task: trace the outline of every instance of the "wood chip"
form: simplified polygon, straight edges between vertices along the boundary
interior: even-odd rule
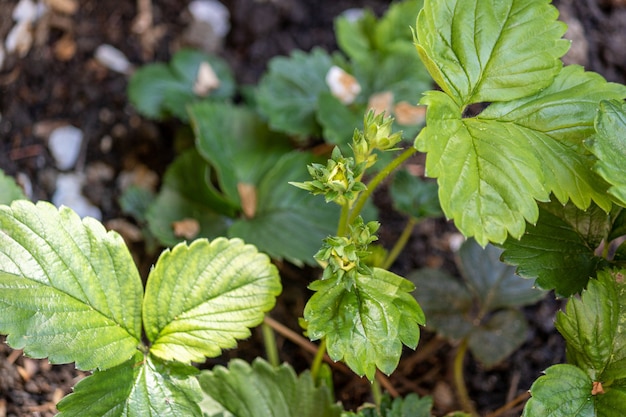
[[[251,184],[243,183],[238,183],[237,186],[242,205],[242,209],[246,218],[252,218],[255,216],[257,205],[257,195],[255,186]]]
[[[417,125],[424,122],[426,113],[426,106],[414,106],[409,103],[405,101],[401,101],[395,105],[394,110],[395,118],[398,124],[406,126]]]
[[[197,76],[193,88],[193,92],[197,95],[201,97],[205,97],[220,86],[220,81],[213,69],[209,63],[205,61],[201,63],[199,67]]]
[[[368,110],[373,110],[376,115],[383,113],[387,115],[391,114],[393,104],[394,96],[391,91],[383,91],[370,96],[368,102]]]
[[[66,62],[72,59],[75,55],[77,50],[77,45],[72,35],[66,34],[59,40],[54,44],[54,55],[59,61]]]
[[[197,236],[200,231],[200,226],[199,222],[195,219],[191,218],[186,218],[179,221],[172,222],[172,228],[175,236],[184,238],[188,240],[192,240]]]
[[[63,14],[72,15],[76,13],[78,9],[79,5],[76,0],[46,0],[46,3],[52,10]]]

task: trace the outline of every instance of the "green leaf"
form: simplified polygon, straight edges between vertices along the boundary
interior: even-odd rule
[[[237,417],[339,417],[341,412],[341,406],[334,403],[332,394],[325,385],[316,387],[312,377],[307,370],[298,377],[288,363],[275,368],[258,357],[251,365],[239,359],[230,360],[228,368],[218,366],[210,371],[203,371],[199,378],[202,389]]]
[[[10,204],[12,201],[20,199],[27,199],[20,187],[16,183],[14,179],[4,174],[4,172],[0,169],[0,204]]]
[[[194,86],[201,63],[205,62],[209,64],[215,73],[220,83],[218,88],[210,92],[209,99],[223,99],[231,97],[235,90],[235,84],[233,76],[226,62],[218,57],[187,49],[183,49],[176,53],[169,64],[158,63],[145,66],[136,71],[129,81],[128,92],[129,98],[138,111],[147,117],[159,119],[172,115],[184,121],[187,120],[186,104],[203,99],[194,93]]]
[[[571,298],[568,302],[565,313],[559,312],[556,323],[557,328],[567,341],[568,356],[575,365],[582,367],[593,381],[612,381],[618,379],[626,380],[626,285],[624,281],[626,271],[621,271],[600,271],[597,280],[590,280],[586,291],[582,293],[581,298]]]
[[[417,394],[412,393],[403,398],[399,397],[394,399],[390,410],[387,410],[386,417],[430,417],[432,409],[433,403],[432,397],[424,397],[420,398]]]
[[[548,86],[561,68],[560,57],[566,53],[569,47],[568,41],[559,38],[565,33],[566,25],[557,21],[558,10],[544,0],[476,0],[464,1],[454,0],[432,1],[426,0],[423,8],[418,17],[416,26],[416,44],[419,54],[434,79],[459,107],[472,103],[512,100],[535,93]]]
[[[341,146],[342,150],[346,149],[346,145],[351,143],[354,131],[356,129],[363,125],[363,114],[366,110],[364,105],[358,106],[347,106],[342,103],[328,91],[320,94],[318,102],[319,106],[316,117],[319,123],[323,128],[323,134],[325,142],[332,144]]]
[[[392,181],[390,189],[393,204],[395,209],[417,220],[429,218],[434,218],[444,216],[439,203],[438,194],[438,188],[436,183],[426,181],[415,176],[404,170],[396,172]]]
[[[107,232],[101,224],[90,218],[82,219],[68,208],[57,209],[49,203],[41,202],[35,205],[25,200],[17,200],[10,206],[0,206],[0,334],[8,334],[7,343],[16,349],[24,349],[25,353],[36,358],[48,357],[51,363],[75,362],[78,369],[106,369],[122,363],[132,356],[141,342],[141,313],[142,283],[131,256],[121,237],[117,233]]]
[[[460,231],[467,236],[473,236],[483,246],[489,241],[500,243],[504,241],[509,233],[518,238],[523,234],[527,220],[533,224],[539,214],[535,200],[548,201],[549,195],[545,188],[541,162],[536,155],[532,145],[539,140],[536,133],[513,124],[479,119],[462,119],[460,111],[448,96],[440,92],[431,91],[426,94],[421,103],[429,105],[427,116],[427,125],[416,139],[415,146],[420,150],[428,153],[426,164],[426,174],[431,177],[438,177],[440,203],[447,218],[453,218]]]
[[[176,364],[163,363],[149,356],[145,358],[138,352],[130,361],[104,371],[98,371],[78,383],[73,392],[58,403],[59,417],[106,416],[162,416],[199,417],[203,415],[197,403],[202,396],[198,381],[194,376],[197,369]]]
[[[469,334],[468,341],[468,346],[473,354],[486,368],[490,368],[494,366],[505,359],[523,344],[526,339],[528,327],[524,316],[521,312],[511,309],[497,311]]]
[[[500,308],[521,306],[533,304],[544,297],[545,293],[534,288],[532,282],[520,278],[515,272],[515,268],[500,261],[502,250],[494,246],[489,245],[483,249],[474,240],[468,240],[461,247],[458,253],[459,261],[458,266],[468,285],[477,297],[482,309],[486,311],[494,311]]]
[[[328,204],[320,197],[309,194],[290,185],[287,181],[303,181],[311,179],[305,167],[314,160],[310,154],[302,152],[293,152],[285,155],[276,162],[273,168],[269,170],[261,181],[257,190],[257,204],[254,217],[237,219],[228,230],[229,236],[242,238],[246,242],[254,244],[275,259],[286,259],[297,265],[307,264],[316,265],[313,255],[317,252],[322,240],[326,237],[334,234],[339,218],[339,207],[334,204]]]
[[[312,283],[309,288],[315,291],[304,310],[304,317],[308,324],[308,334],[312,341],[326,337],[329,355],[334,361],[343,360],[356,373],[361,376],[366,375],[370,380],[374,378],[376,368],[389,375],[397,367],[402,350],[402,343],[415,350],[419,339],[419,325],[425,322],[424,313],[410,293],[415,288],[411,282],[383,269],[373,268],[373,276],[357,274],[352,286],[348,290],[343,282],[334,279],[318,280]]]
[[[531,387],[530,391],[532,395],[524,408],[523,417],[553,416],[558,417],[594,417],[598,415],[594,409],[594,400],[591,394],[592,388],[592,380],[579,368],[567,364],[553,365],[545,371],[545,375],[536,380]]]
[[[191,245],[179,244],[172,249],[163,252],[149,275],[144,302],[143,319],[146,336],[151,343],[150,352],[159,358],[187,363],[191,361],[201,362],[207,357],[218,356],[223,349],[236,347],[236,340],[250,336],[249,328],[261,323],[265,313],[275,305],[275,298],[281,291],[280,279],[276,268],[265,255],[258,253],[254,246],[245,244],[239,239],[218,238],[210,242],[205,239],[195,240]]]
[[[608,192],[619,201],[622,205],[626,205],[626,182],[624,172],[624,166],[623,162],[626,157],[626,105],[621,102],[613,101],[605,101],[600,104],[600,109],[596,117],[596,121],[595,125],[597,133],[588,143],[589,149],[598,159],[594,167],[596,172],[610,184]]]
[[[229,221],[228,216],[233,216],[236,212],[232,203],[223,197],[209,182],[210,174],[210,168],[195,150],[189,150],[176,158],[166,171],[161,190],[147,211],[146,216],[150,231],[165,245],[172,246],[185,239],[184,236],[176,236],[173,223],[187,219],[193,219],[198,222],[199,229],[196,237],[212,238],[226,234],[227,226]]]
[[[277,57],[270,60],[268,72],[260,80],[257,96],[259,112],[269,119],[270,127],[282,132],[306,137],[313,136],[320,133],[320,128],[315,117],[318,104],[318,98],[321,93],[330,91],[325,81],[326,74],[332,65],[331,57],[323,49],[315,48],[309,54],[299,51],[294,51],[289,58],[285,57]]]
[[[505,250],[502,256],[505,262],[518,266],[517,273],[524,278],[536,278],[536,285],[545,290],[555,289],[557,295],[566,297],[581,291],[586,285],[590,277],[594,277],[599,266],[603,264],[603,260],[594,254],[599,237],[604,233],[608,233],[607,227],[611,217],[596,207],[584,212],[569,204],[563,207],[558,202],[540,206],[540,215],[536,226],[529,226],[521,240],[509,239],[503,244]]]
[[[231,201],[241,204],[238,186],[241,183],[257,185],[263,176],[276,162],[283,155],[292,149],[287,137],[270,131],[265,123],[251,110],[246,107],[223,103],[202,102],[189,106],[189,113],[195,131],[197,148],[200,153],[214,168],[217,176],[220,189]]]
[[[435,330],[446,338],[460,340],[470,333],[474,326],[472,313],[474,305],[474,300],[471,293],[466,286],[462,284],[460,280],[439,269],[421,269],[410,272],[407,278],[416,285],[415,297],[427,316],[427,327]]]

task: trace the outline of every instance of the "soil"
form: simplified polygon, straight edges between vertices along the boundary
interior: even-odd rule
[[[110,226],[122,224],[129,234],[136,226],[122,214],[118,201],[121,185],[132,174],[156,185],[174,155],[174,125],[141,118],[128,102],[126,91],[128,75],[109,70],[93,57],[97,46],[108,43],[123,52],[135,68],[149,62],[166,60],[186,41],[184,35],[191,22],[186,0],[119,1],[107,0],[81,0],[73,13],[54,12],[36,24],[34,44],[25,56],[7,56],[0,73],[0,169],[17,178],[32,200],[50,200],[59,171],[47,147],[47,136],[52,128],[66,122],[82,129],[86,139],[74,171],[85,173],[88,179],[83,193],[101,210],[103,221]],[[231,13],[231,29],[217,51],[231,64],[239,84],[255,84],[273,56],[287,54],[294,49],[310,50],[315,45],[334,51],[333,18],[350,7],[369,7],[380,15],[388,5],[388,1],[309,0],[224,0]],[[536,305],[523,310],[531,326],[526,343],[503,363],[487,371],[469,357],[465,364],[466,380],[473,400],[483,416],[518,398],[520,404],[500,416],[519,415],[528,387],[549,365],[564,361],[564,343],[554,328],[553,317],[563,304],[550,296]],[[567,60],[603,74],[609,81],[626,82],[626,58],[623,46],[626,36],[626,2],[615,0],[555,0],[571,30],[566,34],[575,41]],[[75,370],[73,365],[50,365],[47,361],[29,359],[0,342],[0,416],[54,416],[54,406],[85,373]],[[435,416],[458,408],[451,375],[451,362],[456,346],[425,331],[416,353],[407,350],[396,373],[388,379],[401,396],[410,392],[435,396]],[[393,268],[401,275],[416,267],[441,266],[456,274],[448,242],[455,232],[453,225],[441,220],[420,224],[415,230],[405,252]],[[313,271],[304,271],[285,264],[285,290],[272,317],[299,332],[297,319],[308,296],[304,287]],[[352,409],[371,398],[368,382],[340,370],[336,372],[336,398]],[[377,202],[383,209],[381,242],[390,243],[403,227],[405,219],[388,208],[384,193],[377,194]],[[259,334],[255,334],[238,348],[207,362],[206,367],[237,357],[249,359],[262,354]],[[277,337],[282,357],[301,371],[309,365],[312,355],[290,341]],[[18,0],[0,0],[0,39],[4,39],[12,26],[11,12]],[[151,4],[153,23],[139,31],[137,24],[141,4]],[[154,259],[140,250],[142,242],[132,245],[144,276]]]

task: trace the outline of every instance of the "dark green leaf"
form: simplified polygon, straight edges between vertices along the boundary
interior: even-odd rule
[[[48,203],[40,202],[36,205],[24,200],[17,200],[10,206],[0,206],[0,334],[8,334],[7,343],[16,349],[24,349],[25,353],[36,358],[48,357],[51,363],[75,362],[78,369],[106,369],[120,364],[132,356],[141,342],[141,301],[143,293],[142,283],[132,258],[120,235],[114,232],[107,232],[101,224],[92,218],[81,219],[67,207],[58,209]]]
[[[330,91],[324,79],[332,65],[331,57],[325,51],[316,48],[309,54],[299,51],[294,51],[289,58],[283,57],[277,57],[270,60],[268,72],[261,79],[257,96],[258,108],[259,112],[268,118],[270,126],[276,130],[305,137],[314,136],[320,133],[320,128],[315,117],[315,113],[318,107],[318,98],[321,93]]]
[[[198,222],[198,232],[194,237],[202,237],[213,238],[217,236],[225,235],[229,221],[228,217],[235,214],[233,203],[226,200],[208,181],[210,169],[206,162],[201,158],[195,150],[189,150],[178,157],[168,168],[165,174],[162,187],[156,198],[147,211],[146,216],[150,230],[162,243],[168,246],[172,246],[181,241],[186,240],[184,236],[175,234],[174,223],[188,219]]]
[[[351,143],[353,135],[355,129],[362,128],[363,120],[362,116],[365,111],[365,106],[363,105],[357,107],[353,106],[349,107],[343,104],[329,92],[320,93],[319,102],[319,107],[317,113],[317,119],[323,128],[323,135],[326,142],[332,144],[341,146],[344,151],[347,144]]]
[[[415,288],[410,281],[383,269],[373,268],[373,275],[369,276],[358,274],[352,286],[347,290],[345,283],[335,279],[317,280],[310,285],[310,289],[316,291],[305,307],[304,317],[308,324],[308,335],[313,341],[326,336],[329,356],[335,361],[342,360],[358,375],[366,375],[370,380],[374,378],[376,368],[389,375],[397,367],[402,350],[402,343],[414,349],[419,341],[419,325],[424,323],[425,319],[423,311],[409,292]]]
[[[245,244],[239,239],[218,238],[209,243],[205,238],[196,240],[188,246],[182,243],[162,253],[149,275],[143,309],[143,319],[146,336],[152,343],[150,353],[165,360],[174,360],[185,363],[192,361],[201,362],[207,357],[218,356],[224,348],[236,347],[236,339],[247,338],[250,334],[249,328],[261,323],[265,313],[275,305],[275,297],[282,291],[277,269],[266,255],[258,253],[254,246]]]
[[[624,172],[624,161],[626,157],[626,104],[621,101],[605,101],[600,104],[600,110],[596,117],[596,121],[595,125],[597,133],[588,144],[589,148],[598,159],[594,167],[596,172],[610,184],[609,193],[619,200],[624,205],[626,205],[626,182]]]
[[[506,358],[523,344],[527,336],[527,323],[522,313],[516,310],[510,309],[506,309],[497,312],[487,320],[482,323],[469,334],[468,345],[472,353],[486,368],[490,368],[497,364]]]
[[[199,378],[202,389],[237,417],[339,417],[341,413],[341,407],[334,403],[332,393],[324,386],[316,387],[308,370],[298,377],[290,366],[285,363],[276,369],[258,357],[251,366],[240,359],[235,359],[230,362],[228,368],[217,366],[212,371],[203,371]]]
[[[548,206],[541,206],[538,222],[535,226],[529,225],[526,232],[520,240],[508,239],[503,246],[505,250],[502,256],[505,262],[518,266],[517,273],[524,278],[536,278],[536,285],[544,290],[555,289],[557,295],[566,297],[581,291],[586,285],[590,277],[594,277],[598,268],[604,260],[594,255],[595,248],[586,239],[590,236],[591,240],[595,242],[596,231],[602,230],[607,219],[606,215],[600,215],[601,211],[591,210],[586,213],[580,211],[574,216],[571,206],[562,207],[559,216],[555,215],[558,208],[558,204],[552,204]]]
[[[438,188],[436,183],[423,180],[411,174],[405,170],[401,170],[395,173],[390,189],[394,208],[399,211],[412,217],[417,220],[421,220],[426,218],[443,217],[438,197]]]
[[[310,179],[305,166],[313,161],[312,155],[302,152],[292,152],[279,159],[261,181],[256,191],[257,197],[257,204],[254,217],[237,219],[228,230],[229,236],[241,238],[247,242],[254,244],[273,258],[284,259],[299,265],[304,263],[316,265],[313,255],[317,252],[324,238],[335,233],[335,228],[339,218],[339,206],[325,203],[323,198],[312,195],[289,184],[288,181],[302,181]]]

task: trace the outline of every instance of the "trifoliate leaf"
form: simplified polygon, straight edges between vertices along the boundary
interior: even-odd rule
[[[387,374],[392,373],[398,365],[403,343],[414,350],[419,340],[419,325],[425,322],[424,313],[410,293],[414,288],[411,282],[383,269],[373,268],[371,276],[358,274],[349,290],[341,280],[329,279],[314,281],[309,288],[316,291],[307,304],[304,311],[304,317],[308,324],[308,335],[313,341],[325,337],[329,356],[335,361],[342,360],[356,373],[361,376],[366,375],[370,380],[374,378],[376,368]]]
[[[149,356],[144,358],[139,352],[129,361],[104,371],[97,371],[92,375],[82,380],[76,385],[74,392],[58,403],[59,417],[106,416],[128,416],[199,417],[203,415],[197,403],[203,396],[196,377],[197,369],[173,363],[163,363]]]
[[[545,375],[537,379],[532,385],[530,390],[532,397],[527,403],[524,409],[523,417],[553,416],[558,417],[594,417],[598,415],[594,409],[594,401],[591,393],[593,381],[581,369],[569,364],[561,364],[552,366],[545,371]]]
[[[250,336],[249,328],[261,323],[265,313],[275,305],[275,298],[282,290],[277,270],[266,255],[258,253],[254,246],[245,244],[239,239],[218,238],[210,242],[205,239],[196,240],[188,246],[182,243],[162,253],[148,278],[144,302],[143,319],[146,336],[151,343],[150,353],[165,360],[174,360],[184,363],[203,361],[207,357],[219,356],[222,349],[236,347],[236,340]]]
[[[257,95],[258,111],[268,119],[271,128],[282,132],[307,137],[314,136],[320,134],[320,128],[315,118],[315,114],[319,95],[330,90],[325,81],[326,74],[332,65],[332,58],[323,49],[315,48],[308,54],[301,51],[294,51],[290,57],[276,57],[270,61],[268,71],[261,79]]]
[[[427,218],[434,218],[444,216],[439,203],[438,194],[438,188],[436,183],[426,181],[415,176],[405,170],[401,170],[395,173],[390,189],[393,204],[395,209],[417,220],[421,220]]]
[[[262,251],[277,259],[285,259],[298,265],[306,264],[317,265],[313,257],[324,238],[335,233],[335,228],[339,218],[339,207],[335,204],[325,203],[323,198],[312,195],[291,185],[287,181],[302,181],[310,179],[305,166],[314,160],[311,155],[301,152],[292,152],[281,157],[262,179],[257,190],[257,205],[254,217],[237,219],[230,227],[228,233],[230,237],[238,237],[249,243],[254,244]]]
[[[473,330],[469,335],[468,340],[468,346],[473,354],[486,368],[490,368],[504,360],[522,345],[526,339],[528,326],[523,314],[517,310],[509,309],[504,310],[499,310]]]
[[[518,266],[517,273],[524,278],[536,278],[536,285],[543,290],[555,289],[557,295],[566,297],[581,291],[586,285],[590,277],[594,277],[599,266],[603,264],[603,259],[595,255],[598,232],[605,229],[610,216],[596,208],[583,213],[570,204],[564,207],[557,203],[541,206],[539,219],[535,226],[529,225],[525,233],[520,240],[510,238],[503,245],[505,250],[502,256],[505,262]]]
[[[21,189],[16,183],[14,179],[4,174],[4,172],[0,169],[0,204],[10,204],[12,201],[20,199],[26,199],[25,195]]]
[[[189,106],[189,113],[195,133],[197,148],[203,158],[207,160],[215,170],[220,189],[231,201],[241,204],[238,184],[258,185],[263,176],[276,162],[283,155],[292,149],[287,137],[281,134],[269,131],[267,125],[251,110],[245,107],[224,103],[203,102]]]
[[[588,144],[589,149],[598,159],[594,167],[596,172],[610,184],[608,192],[614,197],[620,201],[622,205],[626,205],[626,182],[624,172],[624,161],[626,157],[626,105],[621,102],[613,101],[605,101],[600,104],[600,110],[597,115],[595,125],[597,133]]]
[[[500,261],[500,257],[503,251],[495,246],[489,245],[483,249],[475,241],[470,239],[463,244],[458,252],[459,260],[458,266],[467,284],[471,288],[478,299],[482,309],[486,311],[494,311],[500,308],[509,307],[516,307],[534,304],[545,296],[544,292],[534,288],[532,282],[521,278],[515,274],[515,268]]]
[[[184,121],[188,118],[186,110],[186,105],[204,98],[194,92],[194,86],[202,63],[209,64],[219,80],[219,86],[211,92],[208,97],[222,99],[231,97],[234,93],[235,85],[233,76],[227,64],[221,58],[188,49],[183,49],[175,54],[169,64],[158,63],[145,66],[136,71],[130,79],[128,91],[130,101],[137,107],[138,111],[147,117],[159,119],[172,115]]]
[[[544,0],[508,0],[504,1],[458,0],[426,1],[416,23],[416,40],[418,52],[435,81],[454,101],[460,108],[472,103],[512,100],[533,94],[550,85],[562,65],[559,58],[567,52],[570,43],[560,38],[566,31],[566,24],[557,21],[558,10]]]
[[[568,302],[565,313],[560,312],[557,317],[556,326],[567,342],[568,358],[576,365],[580,367],[595,381],[611,381],[620,379],[626,382],[626,285],[624,281],[626,275],[626,271],[599,271],[597,280],[590,280],[586,291],[583,292],[581,298],[571,298]]]
[[[106,369],[122,363],[132,356],[141,342],[141,301],[143,292],[142,283],[132,258],[121,237],[116,232],[107,232],[101,224],[90,218],[80,219],[78,215],[68,208],[57,209],[49,203],[41,202],[35,205],[25,200],[17,200],[10,206],[0,206],[0,334],[8,334],[7,343],[16,349],[24,349],[25,353],[36,358],[48,357],[51,363],[75,362],[78,369]]]
[[[250,365],[239,359],[230,360],[228,368],[218,366],[210,371],[203,371],[199,378],[202,389],[234,415],[240,417],[339,417],[342,410],[339,404],[334,403],[332,394],[325,385],[316,387],[313,378],[307,370],[298,377],[288,363],[275,368],[261,359],[257,359]]]
[[[165,246],[172,246],[182,241],[191,239],[177,233],[174,227],[175,223],[188,219],[196,221],[198,226],[197,233],[191,238],[198,237],[212,238],[225,235],[230,216],[234,216],[236,212],[236,205],[222,196],[213,186],[210,182],[210,167],[195,150],[189,150],[176,158],[166,171],[161,189],[147,211],[146,216],[150,230]]]

